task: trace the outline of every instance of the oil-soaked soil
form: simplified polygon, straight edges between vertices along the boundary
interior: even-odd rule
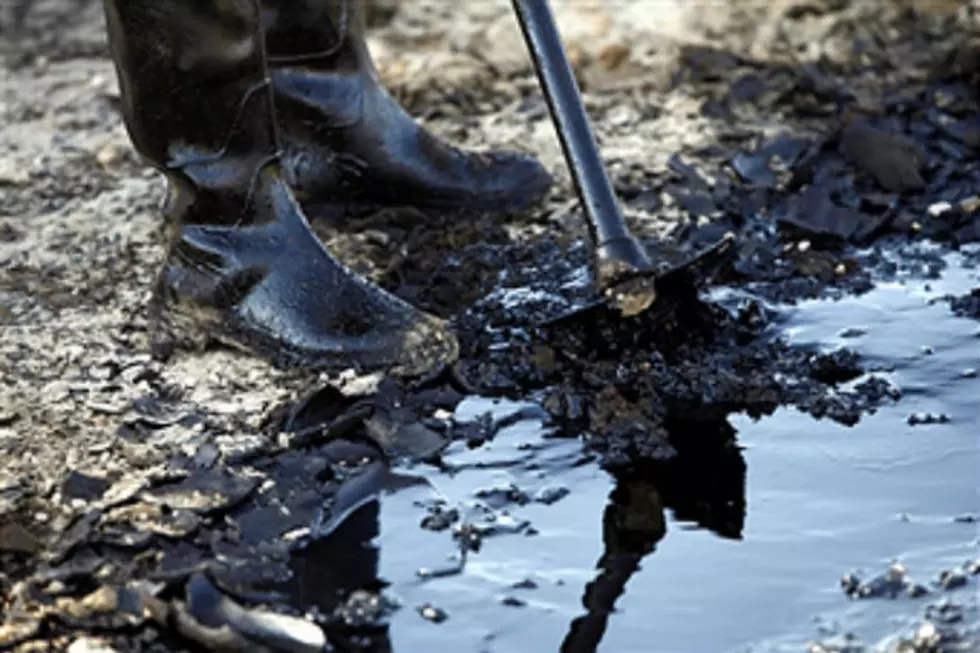
[[[548,118],[505,3],[372,3],[372,47],[389,87],[437,133],[469,147],[523,147],[538,154],[562,181],[545,204],[521,215],[435,217],[400,211],[316,228],[335,253],[405,298],[452,320],[464,345],[460,364],[436,377],[405,386],[389,379],[323,378],[283,372],[221,348],[152,359],[143,309],[161,252],[160,181],[138,165],[125,137],[97,3],[36,1],[17,26],[3,13],[0,149],[0,457],[0,650],[365,650],[591,651],[789,651],[953,651],[980,648],[977,600],[977,298],[980,227],[980,17],[967,2],[722,2],[709,13],[684,3],[554,3],[618,194],[664,271],[653,310],[626,320],[593,308],[582,227]]]

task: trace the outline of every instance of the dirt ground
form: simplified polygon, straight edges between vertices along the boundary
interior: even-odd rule
[[[36,1],[18,30],[6,14],[0,49],[0,439],[0,560],[0,605],[24,608],[38,588],[27,589],[23,579],[39,569],[57,567],[81,540],[70,539],[86,519],[125,522],[135,496],[142,510],[159,515],[165,502],[146,499],[147,491],[175,477],[173,459],[243,461],[288,448],[289,440],[269,427],[272,410],[290,404],[324,381],[308,374],[283,372],[231,351],[179,352],[165,362],[151,357],[145,309],[152,280],[162,260],[161,178],[137,162],[120,119],[116,81],[105,48],[100,2]],[[977,81],[979,17],[966,1],[707,0],[695,3],[680,0],[554,1],[556,12],[606,159],[631,221],[651,240],[676,233],[681,223],[697,231],[711,225],[714,213],[697,214],[683,197],[657,194],[679,152],[714,186],[718,145],[751,142],[787,133],[804,138],[827,136],[841,125],[835,112],[784,111],[763,102],[734,106],[736,127],[710,110],[731,91],[736,70],[804,69],[817,62],[846,72],[858,106],[871,109],[902,80],[920,85],[943,73]],[[487,227],[499,242],[525,242],[550,234],[567,243],[583,233],[550,120],[540,99],[508,2],[373,2],[371,46],[384,80],[400,100],[436,134],[468,148],[506,147],[534,152],[559,179],[546,204]],[[353,229],[317,225],[333,251],[355,267],[434,311],[449,315],[465,307],[445,302],[453,287],[419,289],[398,280],[393,267],[412,278],[432,271],[409,260],[421,237],[397,214]],[[70,620],[27,621],[0,626],[0,651],[37,640],[59,651],[74,640]],[[217,495],[245,494],[269,481],[269,473],[242,464]],[[894,37],[906,11],[916,11],[919,40],[905,44]],[[856,62],[873,59],[881,51],[902,64],[859,75]],[[84,589],[62,575],[47,582],[48,597],[68,596]],[[177,650],[171,641],[137,633],[133,650]],[[178,528],[160,518],[155,532]],[[478,284],[471,302],[492,289]],[[142,631],[100,622],[102,629]],[[473,236],[462,231],[458,238],[471,245]],[[815,71],[813,85],[828,82]]]

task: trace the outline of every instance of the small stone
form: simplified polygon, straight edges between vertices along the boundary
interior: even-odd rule
[[[511,586],[514,589],[525,589],[532,590],[538,588],[538,584],[533,580],[529,578],[526,578],[522,580],[515,583]]]
[[[612,43],[601,49],[596,58],[606,71],[612,71],[621,67],[623,63],[627,61],[631,54],[631,50],[627,45],[620,43]]]
[[[852,595],[856,593],[861,585],[861,581],[859,577],[851,573],[847,573],[841,577],[840,585],[845,594]]]
[[[886,573],[886,576],[889,581],[893,583],[903,583],[907,574],[907,569],[902,563],[895,563],[890,567]]]
[[[960,202],[960,206],[963,211],[968,214],[980,211],[980,196],[973,197],[967,198]]]
[[[525,607],[528,603],[524,600],[514,596],[506,596],[501,601],[502,605],[510,607]]]
[[[952,204],[946,201],[941,201],[929,206],[927,211],[931,217],[938,217],[952,209]]]
[[[534,499],[535,502],[547,505],[551,505],[559,501],[568,495],[571,491],[567,488],[562,486],[549,486],[542,488],[535,494]]]
[[[107,172],[113,172],[118,170],[126,160],[130,149],[120,144],[110,143],[99,150],[96,154],[96,160],[101,167]]]
[[[946,625],[962,622],[964,618],[964,610],[962,606],[945,599],[927,607],[925,614],[926,619],[930,622],[934,622]]]
[[[950,422],[950,418],[945,414],[936,414],[924,412],[912,413],[907,419],[907,423],[911,426],[934,424],[945,424]]]
[[[919,583],[909,583],[907,586],[907,593],[910,598],[919,598],[929,594],[929,589],[925,586]]]
[[[527,494],[513,483],[506,484],[477,489],[474,493],[475,497],[486,502],[494,508],[498,508],[510,503],[514,503],[518,505],[526,505],[530,500]]]
[[[447,509],[441,507],[437,507],[432,512],[421,519],[420,527],[426,530],[437,531],[441,531],[448,528],[459,520],[459,513],[457,509],[453,508]]]
[[[915,635],[914,642],[916,646],[926,650],[932,650],[940,644],[942,638],[935,625],[930,622],[925,622],[919,626]]]
[[[418,611],[420,615],[423,618],[434,623],[442,623],[448,619],[448,614],[440,608],[436,607],[429,603],[426,603],[419,607]]]
[[[968,582],[966,576],[961,572],[953,570],[948,570],[941,573],[938,580],[940,586],[947,591],[965,586]]]

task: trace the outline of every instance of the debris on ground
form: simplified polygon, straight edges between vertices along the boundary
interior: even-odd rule
[[[940,254],[906,254],[906,243],[930,242],[945,250],[980,242],[980,55],[977,16],[955,2],[881,10],[881,3],[799,2],[733,3],[709,17],[664,2],[664,34],[651,27],[649,3],[587,7],[555,2],[618,195],[668,281],[653,310],[621,321],[599,311],[567,319],[593,298],[582,222],[545,109],[506,7],[474,2],[460,21],[456,4],[375,2],[371,45],[392,92],[439,134],[468,147],[517,146],[538,153],[561,181],[543,207],[515,216],[460,216],[427,223],[412,211],[392,211],[344,225],[316,223],[317,232],[350,266],[421,307],[451,320],[463,345],[460,364],[418,384],[287,373],[221,348],[159,360],[151,358],[145,302],[161,257],[160,182],[131,156],[96,2],[37,0],[13,4],[18,31],[3,30],[0,149],[0,358],[0,534],[0,650],[181,651],[191,648],[322,650],[324,641],[375,637],[394,610],[413,609],[436,625],[454,618],[437,605],[399,606],[367,581],[315,615],[294,604],[330,556],[326,535],[348,528],[386,492],[426,481],[400,472],[396,461],[441,465],[447,446],[492,442],[508,420],[454,421],[456,405],[473,394],[531,400],[564,437],[581,437],[585,458],[625,480],[655,469],[667,506],[728,537],[739,536],[744,518],[744,470],[729,415],[763,416],[784,405],[849,426],[900,394],[853,350],[823,352],[790,345],[779,335],[777,304],[866,292],[873,275],[936,274]],[[557,482],[533,494],[518,488],[488,488],[471,516],[446,505],[419,508],[424,528],[451,533],[463,556],[487,537],[533,532],[533,525],[505,514],[507,503],[556,504],[570,491]],[[893,651],[947,651],[977,635],[960,628],[974,607],[939,601]],[[976,582],[971,566],[915,584],[897,567],[868,581],[849,576],[844,590],[855,596],[933,597]],[[710,467],[700,455],[726,460],[726,496],[707,498],[683,481]],[[662,506],[635,532],[628,539],[645,552],[662,536]],[[812,652],[868,650],[846,636],[811,645]],[[948,301],[956,314],[977,317],[977,291]],[[735,240],[721,261],[698,258],[730,234]],[[943,415],[922,414],[915,423],[941,422]]]

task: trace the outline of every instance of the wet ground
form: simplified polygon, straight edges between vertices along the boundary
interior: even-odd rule
[[[523,215],[430,217],[399,210],[347,224],[316,224],[329,246],[352,265],[410,300],[453,320],[464,348],[458,367],[418,383],[287,374],[220,348],[152,359],[144,314],[147,289],[160,259],[159,180],[138,166],[126,142],[96,5],[82,2],[73,22],[61,3],[35,2],[22,32],[5,32],[0,175],[0,356],[0,456],[0,650],[95,650],[100,640],[120,650],[469,650],[658,651],[957,651],[978,649],[977,484],[980,192],[979,19],[965,3],[729,3],[709,15],[664,2],[652,21],[650,3],[555,3],[619,196],[663,269],[653,310],[626,320],[593,308],[580,216],[564,182],[543,206]],[[432,1],[378,11],[371,44],[390,87],[439,134],[470,146],[526,146],[565,180],[552,130],[504,3],[458,8]]]
[[[423,473],[433,485],[384,498],[379,519],[384,526],[378,541],[381,576],[393,582],[391,592],[409,607],[430,602],[446,611],[461,650],[515,651],[524,650],[588,650],[602,636],[602,651],[802,651],[804,641],[854,634],[866,645],[885,644],[899,629],[913,633],[923,617],[948,604],[954,626],[977,635],[976,585],[945,591],[935,585],[941,574],[976,559],[978,380],[964,364],[976,363],[977,323],[950,317],[946,306],[932,299],[976,285],[977,273],[956,267],[926,291],[922,281],[883,285],[857,300],[806,302],[783,311],[791,341],[832,350],[844,345],[856,349],[903,395],[851,429],[783,408],[760,421],[735,416],[740,450],[682,457],[674,474],[609,477],[582,463],[579,444],[547,437],[549,430],[532,420],[515,424],[479,450],[449,452],[445,459],[458,475]],[[439,568],[452,547],[448,537],[419,530],[411,503],[443,500],[464,514],[476,504],[506,509],[511,521],[528,524],[522,534],[490,537],[460,576],[419,581],[418,567]],[[428,650],[449,645],[440,628],[419,629],[413,613],[402,611],[393,620],[392,637],[396,650]],[[849,600],[839,581],[844,569],[867,583],[897,562],[908,568],[907,584],[879,589],[881,595]],[[488,411],[507,416],[520,405],[492,406],[478,399],[460,407],[462,419]],[[917,423],[930,415],[949,421],[928,425]],[[922,348],[933,341],[946,343],[926,354]],[[565,495],[550,506],[542,498]],[[419,561],[419,550],[437,552]],[[619,594],[614,614],[605,613]],[[924,594],[909,598],[912,585]]]

